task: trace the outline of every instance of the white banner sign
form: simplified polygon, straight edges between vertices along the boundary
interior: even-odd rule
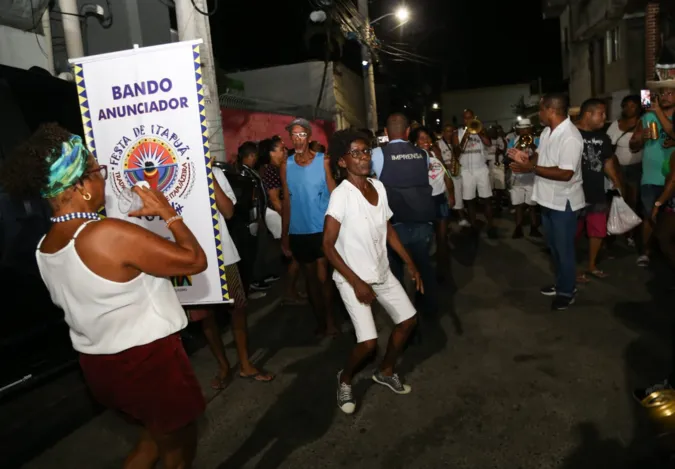
[[[101,165],[107,165],[109,174],[106,186],[106,216],[120,218],[134,222],[166,238],[172,237],[161,218],[131,218],[119,211],[118,204],[119,193],[140,181],[146,181],[154,188],[162,191],[196,236],[208,258],[208,270],[198,275],[172,278],[182,305],[220,303],[229,301],[223,258],[218,214],[213,187],[214,183],[210,161],[204,95],[198,42],[182,42],[171,44],[87,57],[72,60],[87,145]]]

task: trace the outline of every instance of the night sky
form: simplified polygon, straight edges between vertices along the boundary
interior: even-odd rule
[[[535,81],[541,75],[545,91],[563,90],[558,20],[542,20],[541,0],[520,0],[514,1],[410,0],[411,21],[402,28],[394,29],[398,23],[394,17],[386,18],[375,26],[375,33],[387,46],[410,52],[418,55],[393,56],[389,53],[379,53],[381,61],[377,69],[376,82],[392,90],[388,98],[394,106],[438,99],[442,90]],[[216,59],[226,72],[313,60],[323,60],[324,40],[316,39],[307,48],[303,38],[310,13],[314,8],[311,0],[277,0],[273,2],[248,1],[226,2],[220,0],[220,9],[212,19],[212,37]],[[393,11],[403,3],[399,0],[370,0],[371,19]],[[351,41],[345,49],[343,57],[334,56],[356,71],[360,71],[360,56],[358,43]],[[421,63],[409,58],[421,56]]]

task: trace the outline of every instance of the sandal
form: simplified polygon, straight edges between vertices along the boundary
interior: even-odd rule
[[[275,379],[275,375],[264,370],[260,370],[255,373],[250,375],[243,375],[240,371],[239,376],[242,379],[254,382],[258,382],[267,383],[271,382]]]
[[[581,284],[586,284],[590,282],[590,278],[589,280],[584,273],[577,275],[576,279],[576,283]]]
[[[231,370],[224,378],[221,378],[220,375],[216,375],[211,382],[211,388],[216,391],[223,391],[228,388],[232,381],[232,374]]]
[[[596,269],[592,271],[587,272],[591,275],[599,279],[603,279],[609,277],[609,274],[608,274],[603,271],[599,269]]]

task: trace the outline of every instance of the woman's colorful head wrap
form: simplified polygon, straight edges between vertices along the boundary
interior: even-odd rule
[[[55,148],[47,158],[49,166],[48,182],[45,188],[41,192],[42,198],[53,198],[77,183],[87,169],[89,153],[84,145],[80,136],[72,134],[69,140],[62,143],[61,148]]]

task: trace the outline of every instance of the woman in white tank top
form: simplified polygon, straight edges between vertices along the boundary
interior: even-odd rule
[[[80,363],[90,391],[103,405],[122,412],[143,426],[141,441],[127,460],[130,465],[162,459],[164,467],[191,467],[196,445],[195,421],[205,408],[204,398],[177,333],[188,323],[168,276],[193,275],[203,271],[207,266],[205,254],[192,233],[173,209],[161,192],[135,188],[145,206],[130,216],[159,216],[163,218],[176,241],[171,242],[135,224],[117,219],[99,220],[98,210],[103,206],[107,167],[98,165],[79,137],[52,123],[40,127],[1,168],[0,185],[11,195],[21,197],[39,194],[50,202],[53,213],[52,226],[40,243],[36,254],[39,270],[54,303],[63,309],[74,348],[80,352]]]

